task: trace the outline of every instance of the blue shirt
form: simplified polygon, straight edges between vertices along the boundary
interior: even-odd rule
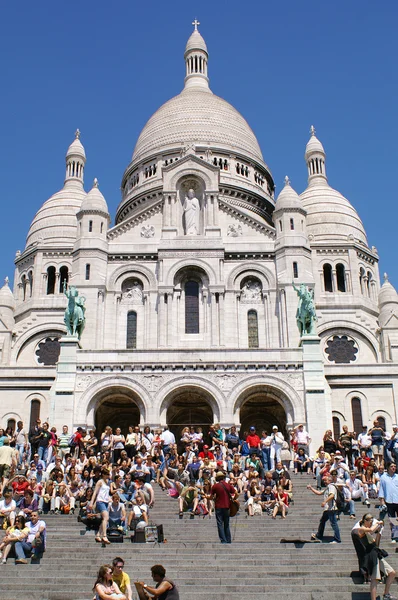
[[[380,483],[379,498],[383,498],[386,503],[398,504],[398,475],[395,473],[392,477],[388,473],[384,473],[380,479]]]

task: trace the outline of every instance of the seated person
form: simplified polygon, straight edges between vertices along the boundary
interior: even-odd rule
[[[8,528],[0,546],[0,557],[4,565],[7,560],[8,555],[14,544],[18,541],[22,542],[27,538],[29,531],[28,527],[26,527],[25,520],[24,516],[18,516],[15,521],[15,526],[13,526]]]
[[[198,504],[198,490],[195,485],[188,485],[183,488],[180,494],[179,499],[179,515],[182,516],[184,511],[190,511],[194,514]]]
[[[272,515],[276,503],[276,499],[274,494],[270,485],[267,485],[261,494],[261,505],[264,512],[269,515]]]
[[[295,468],[295,472],[296,474],[301,473],[301,474],[305,473],[309,473],[310,471],[311,462],[309,458],[305,453],[304,449],[299,447],[298,451],[295,456],[294,462]]]
[[[274,482],[278,484],[280,479],[283,474],[285,474],[286,478],[290,480],[290,475],[283,465],[282,462],[277,462],[275,468],[275,469],[272,475]]]
[[[36,512],[38,509],[38,501],[34,497],[33,491],[30,489],[26,489],[24,492],[24,496],[21,501],[18,510],[18,516],[24,516],[26,520],[29,520],[32,512]]]
[[[133,507],[128,517],[128,527],[133,530],[144,529],[147,524],[148,526],[148,507],[145,503],[145,500],[142,494],[138,494],[136,498],[136,503]]]
[[[3,500],[0,501],[0,527],[2,526],[5,519],[10,527],[14,526],[16,514],[16,502],[13,500],[11,491],[4,492]]]
[[[116,529],[120,527],[124,529],[126,525],[126,512],[124,504],[120,500],[119,494],[116,491],[112,496],[112,500],[108,506],[109,519],[108,528],[111,529]]]
[[[284,520],[288,511],[288,507],[289,499],[287,493],[284,492],[283,487],[279,486],[275,495],[275,505],[273,510],[272,519],[276,519],[278,512]]]
[[[22,541],[17,541],[14,546],[16,557],[16,564],[20,563],[27,564],[26,556],[32,554],[34,558],[39,558],[45,550],[46,540],[46,526],[45,522],[39,519],[38,512],[31,512],[31,519],[25,524],[28,528],[28,535],[26,540]]]
[[[70,513],[74,514],[75,506],[75,499],[71,493],[68,485],[61,484],[58,489],[54,488],[53,497],[55,500],[55,513],[60,512],[66,514]]]
[[[363,482],[353,469],[350,473],[350,478],[346,481],[346,485],[350,492],[351,498],[354,501],[358,500],[362,500],[366,506],[370,506],[368,498],[368,488],[367,484]]]

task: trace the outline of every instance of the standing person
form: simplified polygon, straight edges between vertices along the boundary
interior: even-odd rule
[[[31,456],[32,456],[38,452],[38,449],[39,437],[42,430],[41,425],[41,420],[37,418],[35,425],[32,426],[29,431],[29,441],[31,445]]]
[[[297,444],[297,453],[300,448],[304,449],[305,454],[309,454],[309,446],[311,442],[311,439],[303,424],[299,424],[295,429],[294,427],[295,436]]]
[[[341,540],[339,528],[337,520],[337,506],[336,502],[337,494],[337,488],[332,483],[332,478],[329,474],[325,479],[327,486],[324,491],[318,491],[308,484],[307,489],[311,490],[315,495],[324,495],[324,500],[321,504],[323,511],[319,524],[317,534],[312,534],[311,538],[315,541],[322,541],[326,522],[329,520],[334,532],[334,539],[332,543],[341,543]]]
[[[175,445],[175,437],[174,435],[169,429],[167,425],[164,428],[164,430],[160,436],[162,445],[163,453],[165,454],[171,451],[171,450]]]
[[[0,495],[3,495],[4,490],[9,480],[9,476],[11,471],[15,469],[17,466],[16,450],[10,447],[10,441],[7,436],[3,443],[3,446],[0,447]]]
[[[120,457],[120,455],[125,446],[125,438],[123,434],[121,432],[121,428],[117,427],[113,436],[113,462],[115,465],[118,461]]]
[[[43,461],[47,466],[48,449],[52,438],[51,434],[49,430],[49,424],[45,421],[41,430],[38,436],[38,449],[39,459]]]
[[[372,444],[371,448],[378,468],[380,466],[383,458],[384,450],[385,431],[381,426],[378,420],[375,420],[372,429],[369,430],[369,434],[372,439]]]
[[[18,452],[18,468],[22,467],[24,451],[27,454],[29,446],[28,433],[24,428],[22,421],[18,421],[16,431],[14,437],[15,444],[15,448]]]
[[[352,441],[356,434],[348,431],[348,426],[344,424],[343,430],[339,438],[338,445],[342,452],[343,456],[346,460],[348,467],[352,467]]]
[[[93,590],[95,592],[97,600],[126,600],[126,596],[120,590],[117,584],[112,580],[113,572],[112,567],[107,564],[100,566],[98,573],[97,579],[94,585]]]
[[[282,446],[284,441],[284,437],[282,433],[278,431],[278,428],[275,424],[272,429],[271,440],[271,470],[275,469],[275,463],[281,462],[281,454]]]
[[[68,455],[70,452],[69,444],[70,436],[67,425],[63,425],[62,429],[62,433],[59,435],[58,440],[58,454],[61,458],[63,462],[67,453]]]
[[[378,549],[380,541],[381,532],[383,525],[383,521],[379,521],[373,518],[372,514],[368,513],[353,527],[351,534],[353,543],[357,554],[360,571],[365,572],[370,580],[370,596],[371,600],[376,600],[377,596],[377,584],[381,579],[383,574],[386,578],[383,600],[397,600],[389,592],[391,586],[394,581],[396,574],[392,567],[388,564],[384,558],[380,558],[380,553]]]
[[[358,436],[358,449],[361,456],[362,449],[363,450],[364,450],[367,456],[370,457],[372,456],[371,446],[372,444],[372,439],[368,432],[368,429],[366,425],[362,425],[362,431]]]
[[[166,569],[161,565],[155,565],[151,568],[152,578],[156,583],[156,587],[149,586],[143,582],[140,582],[143,588],[144,592],[148,598],[159,598],[159,600],[180,600],[179,592],[178,589],[172,580],[166,578]]]
[[[211,491],[215,504],[215,511],[219,537],[222,544],[231,543],[231,536],[229,523],[230,517],[230,504],[231,496],[234,500],[238,495],[234,487],[228,483],[225,482],[225,474],[219,470],[216,475],[216,483],[212,486]]]
[[[113,581],[117,584],[119,588],[121,593],[125,595],[127,600],[132,600],[132,592],[129,575],[124,571],[124,560],[120,557],[115,557],[112,562],[113,572]]]
[[[398,517],[398,476],[396,472],[396,464],[392,462],[387,465],[387,471],[381,476],[379,494],[380,505],[386,505],[387,509],[387,513],[389,517],[396,518]],[[396,543],[398,539],[398,527],[391,525],[391,537],[392,543]]]
[[[258,436],[256,432],[256,428],[253,426],[251,426],[250,429],[248,436],[246,438],[246,442],[248,446],[249,450],[249,454],[258,453],[256,454],[260,455],[261,443],[260,437]]]
[[[109,518],[108,506],[110,502],[110,498],[109,489],[110,491],[109,481],[110,471],[106,468],[102,468],[101,473],[101,477],[96,484],[93,496],[88,507],[90,509],[95,505],[96,509],[96,513],[100,513],[102,520],[98,533],[95,538],[96,542],[102,542],[106,544],[111,544],[107,537],[107,529]]]

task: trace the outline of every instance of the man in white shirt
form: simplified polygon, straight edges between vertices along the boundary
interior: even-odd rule
[[[330,468],[330,473],[334,470],[336,470],[339,478],[346,480],[350,479],[349,478],[349,469],[348,465],[344,462],[344,458],[339,451],[335,453],[334,461]]]
[[[363,503],[364,504],[369,507],[370,505],[368,498],[368,486],[361,481],[355,476],[357,475],[355,471],[350,471],[350,478],[346,482],[346,486],[350,491],[351,496],[352,500],[362,499]]]
[[[372,455],[371,447],[372,443],[372,439],[367,430],[367,426],[363,425],[361,434],[360,432],[358,436],[359,454],[363,450],[365,450],[367,455],[371,457]]]
[[[28,527],[29,531],[27,539],[22,542],[16,542],[14,546],[16,557],[16,564],[27,564],[26,556],[32,553],[34,558],[38,558],[45,550],[46,531],[46,523],[39,519],[38,512],[31,512],[31,520],[26,523],[26,527]]]
[[[162,444],[162,448],[164,453],[168,452],[172,446],[174,446],[176,442],[175,443],[175,438],[174,434],[170,431],[167,425],[166,425],[160,437]]]
[[[282,433],[278,431],[278,428],[275,424],[272,429],[271,440],[271,452],[270,456],[271,460],[271,470],[274,470],[276,463],[281,461],[281,453],[282,445],[284,441],[284,437]]]
[[[303,448],[306,454],[310,453],[309,452],[309,445],[311,441],[311,439],[303,424],[299,424],[298,426],[294,428],[297,444],[297,449],[302,448]]]

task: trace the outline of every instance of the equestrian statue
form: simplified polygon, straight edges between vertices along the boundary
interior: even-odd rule
[[[293,287],[299,297],[299,301],[296,314],[297,325],[300,332],[300,336],[307,335],[315,335],[317,334],[315,326],[317,319],[314,300],[314,292],[308,288],[309,287],[302,283],[298,289],[292,281]]]
[[[64,281],[63,292],[68,299],[68,305],[65,311],[64,317],[64,321],[67,328],[67,335],[76,337],[80,340],[85,324],[85,296],[80,296],[76,286],[67,286],[66,280]]]

